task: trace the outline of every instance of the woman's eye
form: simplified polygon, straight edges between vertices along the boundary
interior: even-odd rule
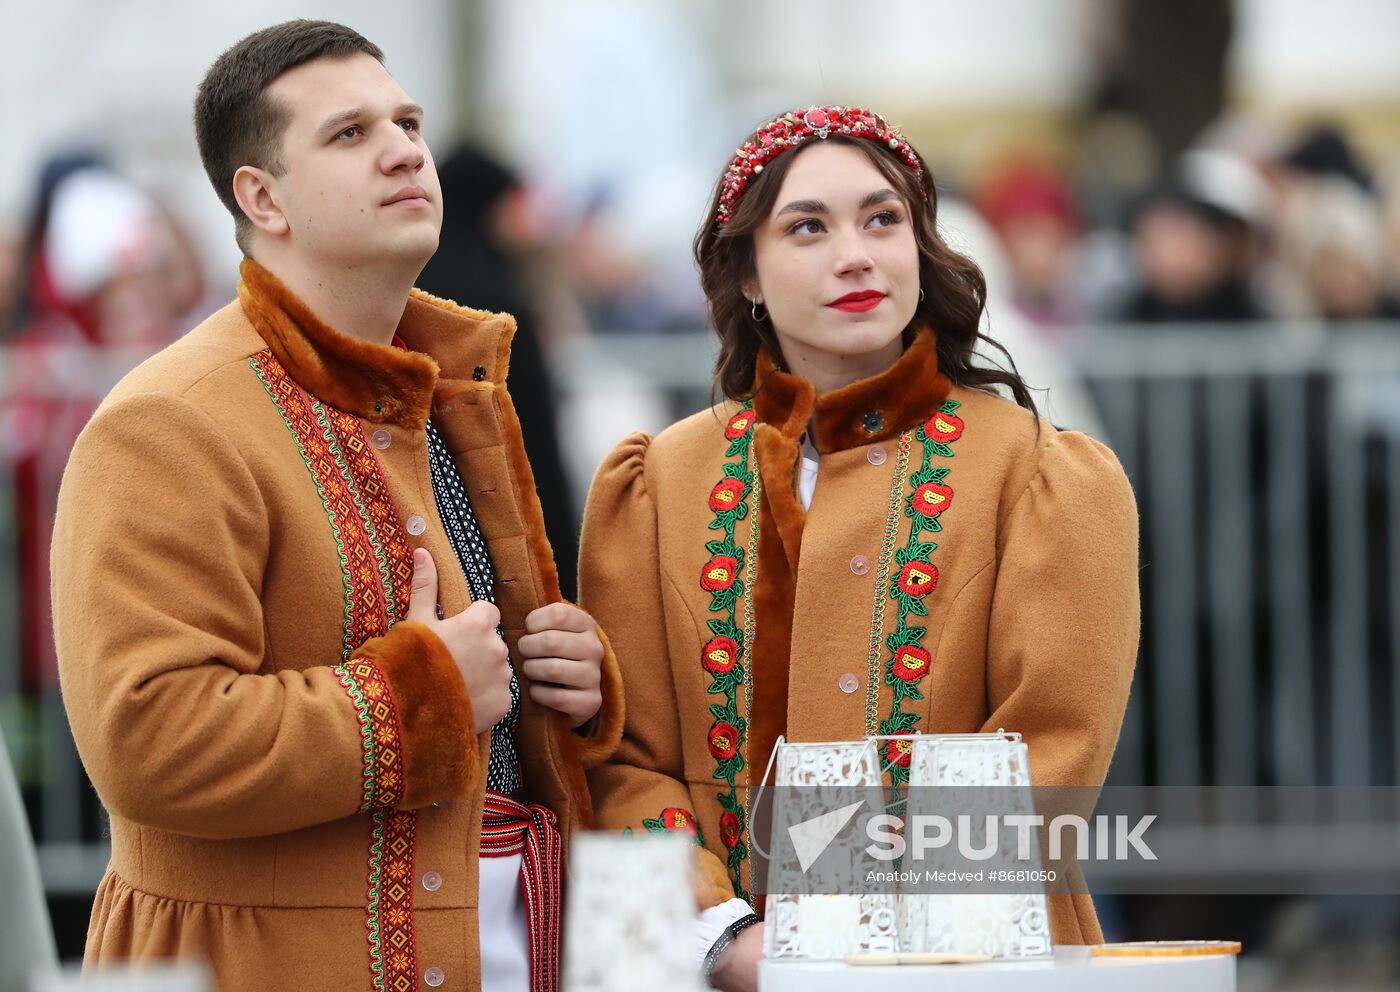
[[[820,233],[822,229],[821,222],[815,219],[807,219],[798,222],[788,229],[790,234],[805,234],[807,235]]]
[[[894,211],[881,211],[873,216],[867,224],[878,227],[887,227],[899,223],[899,216]]]

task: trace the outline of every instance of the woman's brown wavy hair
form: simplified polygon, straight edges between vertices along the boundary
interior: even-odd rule
[[[937,191],[926,163],[919,177],[881,143],[835,135],[823,140],[846,143],[860,149],[900,195],[912,220],[920,259],[920,284],[925,294],[904,334],[906,347],[918,326],[929,326],[935,331],[940,371],[955,385],[982,388],[1004,386],[1019,405],[1033,412],[1036,404],[1005,348],[978,330],[986,299],[986,282],[974,261],[950,248],[937,233]],[[752,397],[757,356],[764,345],[779,362],[782,353],[769,321],[754,319],[741,285],[755,276],[755,257],[752,233],[770,217],[785,175],[796,157],[821,139],[809,139],[799,147],[770,161],[759,175],[752,178],[727,224],[720,226],[715,221],[724,176],[717,182],[707,217],[694,242],[694,252],[708,304],[710,318],[721,344],[715,371],[716,389],[729,399],[742,400]],[[972,356],[980,341],[1005,356],[1010,370],[973,365]]]

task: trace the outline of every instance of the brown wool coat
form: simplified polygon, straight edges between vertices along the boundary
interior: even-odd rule
[[[456,989],[478,986],[478,847],[489,735],[475,735],[465,684],[441,641],[421,625],[395,622],[407,604],[413,547],[427,547],[438,565],[441,604],[450,616],[469,605],[470,593],[435,510],[424,424],[430,411],[465,480],[495,567],[495,592],[513,657],[528,612],[559,598],[557,579],[505,377],[513,321],[413,292],[398,331],[412,351],[364,343],[329,329],[258,264],[245,260],[239,298],[119,383],[78,440],[64,479],[53,547],[55,626],[63,693],[81,757],[111,817],[112,861],[98,892],[88,937],[87,963],[195,954],[211,959],[222,989],[389,989],[437,966]],[[615,659],[606,650],[603,707],[594,737],[585,741],[523,693],[518,736],[528,797],[553,809],[565,836],[592,823],[583,768],[608,756],[620,733],[622,700]],[[444,879],[434,892],[418,883],[429,869]]]
[[[961,404],[942,422],[953,457],[934,456],[954,494],[931,541],[937,585],[921,597],[928,617],[908,616],[910,626],[924,626],[929,662],[913,683],[923,697],[903,702],[905,727],[916,732],[1019,731],[1027,742],[1037,785],[1101,785],[1116,743],[1133,673],[1139,626],[1136,510],[1129,484],[1111,451],[1083,434],[1060,431],[996,395],[950,385],[938,372],[932,336],[925,331],[889,371],[818,397],[810,383],[761,361],[751,448],[762,480],[761,508],[734,523],[733,545],[758,551],[757,581],[748,562],[739,573],[746,592],[732,606],[741,651],[746,612],[752,612],[752,650],[729,675],[743,727],[736,795],[759,783],[778,734],[797,741],[861,739],[892,716],[891,653],[872,626],[886,636],[896,629],[897,608],[889,593],[911,525],[899,511],[884,580],[880,565],[902,432],[922,425],[947,399]],[[729,440],[744,425],[735,403],[684,419],[655,438],[635,434],[616,447],[594,479],[582,535],[581,602],[612,633],[626,692],[626,726],[616,755],[588,773],[600,828],[685,828],[695,818],[703,838],[701,908],[735,895],[728,841],[748,842],[719,804],[727,783],[717,778],[731,736],[710,709],[727,701],[712,671],[728,665],[727,645],[711,641],[731,609],[701,586],[727,582],[724,561],[717,568],[707,544],[725,537],[717,512],[734,501],[715,488],[742,459]],[[1053,935],[1059,943],[1097,942],[1102,936],[1088,897],[1051,896]],[[801,438],[810,423],[820,459],[814,498],[805,512],[795,490]],[[912,437],[899,510],[913,491],[907,477],[922,466],[923,443]],[[748,707],[738,671],[751,667],[754,704]],[[738,887],[753,894],[747,859],[740,861]]]

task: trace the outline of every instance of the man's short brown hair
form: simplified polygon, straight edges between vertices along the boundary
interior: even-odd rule
[[[299,19],[272,26],[249,35],[222,54],[209,69],[199,87],[195,100],[194,117],[197,143],[206,172],[219,197],[235,219],[236,240],[246,253],[252,224],[240,208],[233,193],[233,176],[240,167],[248,164],[280,175],[285,167],[280,160],[282,134],[290,118],[289,110],[266,96],[266,88],[282,74],[302,64],[323,57],[343,57],[364,52],[382,63],[384,59],[381,49],[350,28],[334,22]]]

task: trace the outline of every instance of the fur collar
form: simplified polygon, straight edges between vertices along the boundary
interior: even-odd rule
[[[772,425],[786,438],[797,439],[810,427],[815,448],[822,454],[889,440],[930,417],[947,397],[951,383],[938,370],[935,335],[929,328],[922,328],[898,360],[878,374],[818,396],[810,380],[781,369],[767,349],[760,352],[756,368],[754,409],[759,422]]]
[[[500,384],[505,378],[515,323],[512,317],[473,310],[413,289],[397,331],[412,351],[366,342],[340,332],[326,324],[275,275],[249,257],[240,266],[239,300],[250,322],[294,380],[316,398],[369,421],[422,430],[427,422],[435,392],[460,391],[464,383]]]

